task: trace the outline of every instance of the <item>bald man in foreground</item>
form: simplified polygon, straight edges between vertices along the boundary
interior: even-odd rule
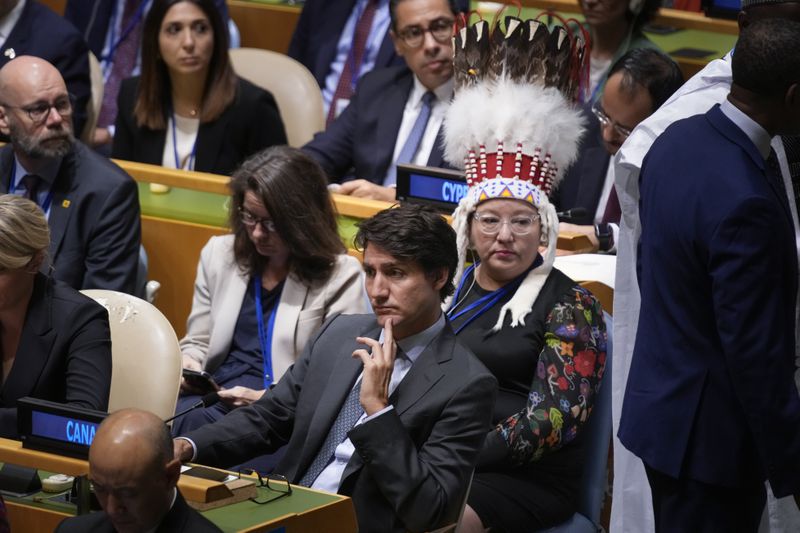
[[[103,511],[67,519],[60,524],[56,531],[64,533],[93,531],[98,532],[140,533],[149,532],[188,532],[195,533],[220,532],[219,528],[188,506],[176,487],[180,472],[180,461],[174,458],[171,435],[166,425],[154,414],[142,410],[126,409],[112,414],[101,424],[92,443],[89,456],[90,478]]]
[[[138,195],[135,182],[118,166],[89,149],[74,137],[72,121],[75,109],[63,79],[57,69],[45,60],[31,56],[18,56],[0,69],[0,132],[10,137],[11,142],[0,150],[0,194],[9,193],[27,197],[37,203],[46,214],[51,231],[51,243],[48,254],[53,267],[52,276],[76,289],[111,289],[132,294],[143,293],[143,287],[137,287],[137,272],[141,232]]]

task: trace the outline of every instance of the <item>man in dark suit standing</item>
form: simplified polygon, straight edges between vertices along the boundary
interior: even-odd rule
[[[11,137],[11,143],[0,149],[0,192],[22,195],[36,202],[46,214],[51,231],[51,243],[48,255],[53,268],[52,276],[77,289],[110,289],[135,294],[140,241],[140,212],[136,185],[126,173],[105,158],[94,153],[74,138],[71,121],[73,109],[64,81],[55,67],[43,59],[22,55],[0,68],[0,132]]]
[[[91,444],[89,456],[89,473],[95,493],[103,511],[67,519],[60,524],[56,531],[60,533],[97,532],[213,533],[221,530],[189,506],[176,488],[180,473],[181,462],[173,456],[173,448],[169,428],[156,416],[149,412],[132,409],[125,409],[111,414],[100,426]]]
[[[294,483],[352,496],[361,531],[428,531],[457,520],[480,447],[489,428],[497,381],[470,352],[459,345],[440,307],[441,301],[453,291],[452,282],[457,260],[455,234],[441,216],[413,205],[382,211],[361,224],[355,243],[363,250],[366,287],[375,315],[339,315],[325,323],[294,366],[257,403],[235,410],[215,424],[208,425],[175,440],[177,458],[215,465],[232,465],[288,444],[286,454],[275,470]]]
[[[623,444],[643,461],[652,491],[656,531],[757,531],[765,500],[764,479],[768,479],[776,497],[800,494],[800,400],[794,381],[794,316],[798,272],[793,225],[783,183],[773,166],[769,140],[776,134],[797,134],[800,124],[800,24],[789,20],[767,19],[755,21],[742,30],[732,60],[733,82],[727,100],[704,114],[676,122],[657,139],[642,164],[640,206],[642,229],[637,266],[642,300],[636,339],[618,433]]]
[[[48,8],[33,0],[0,0],[0,68],[15,57],[26,55],[41,57],[51,63],[58,69],[66,83],[70,94],[75,98],[73,118],[73,128],[79,137],[82,133],[87,117],[87,109],[91,94],[91,87],[89,63],[89,48],[74,26]]]
[[[583,208],[586,214],[570,217],[560,224],[560,230],[585,234],[590,238],[595,251],[615,251],[615,238],[618,233],[621,210],[614,186],[613,157],[635,127],[659,108],[683,83],[683,76],[677,64],[666,54],[651,48],[636,48],[627,52],[611,67],[602,97],[585,112],[589,126],[583,136],[578,159],[572,166],[554,194],[553,201],[559,211]]]
[[[395,198],[395,164],[399,162],[433,166],[444,166],[439,131],[453,91],[452,71],[452,30],[456,12],[453,0],[392,0],[390,4],[391,20],[390,35],[398,55],[404,58],[407,65],[375,70],[364,76],[344,111],[324,132],[318,134],[304,148],[325,170],[332,182],[343,183],[335,192],[356,196],[391,201]]]

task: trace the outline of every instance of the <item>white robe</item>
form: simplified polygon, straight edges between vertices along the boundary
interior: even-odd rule
[[[732,82],[731,63],[732,53],[713,61],[688,81],[657,111],[637,126],[615,156],[615,184],[622,212],[618,242],[614,302],[614,362],[612,366],[612,416],[614,440],[614,480],[610,531],[616,533],[648,533],[654,531],[651,493],[641,460],[626,449],[616,437],[636,333],[641,302],[636,274],[636,248],[641,232],[639,213],[639,174],[643,159],[654,141],[669,125],[678,120],[706,112],[727,97]],[[775,533],[800,531],[800,513],[791,497],[776,500],[768,491],[767,512],[763,516],[760,530]],[[787,191],[792,192],[784,149],[777,136],[772,142],[780,163]],[[789,201],[797,237],[798,253],[800,258],[800,230],[794,201]]]

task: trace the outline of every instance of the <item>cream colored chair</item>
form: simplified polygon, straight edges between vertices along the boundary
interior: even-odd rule
[[[283,54],[267,50],[251,48],[230,49],[230,56],[234,69],[239,76],[272,93],[277,103],[286,131],[289,146],[300,147],[312,139],[314,134],[324,129],[323,101],[321,91],[313,75],[299,62]]]
[[[80,134],[80,138],[83,142],[91,145],[104,95],[104,81],[102,71],[99,62],[94,54],[90,50],[89,55],[91,90],[91,96],[87,110],[87,120],[83,130]]]
[[[163,419],[171,417],[175,410],[181,379],[182,359],[177,337],[171,325],[161,312],[150,303],[130,295],[116,291],[91,289],[80,291],[108,309],[111,334],[113,370],[109,403],[109,413],[124,408],[134,407],[152,412]]]

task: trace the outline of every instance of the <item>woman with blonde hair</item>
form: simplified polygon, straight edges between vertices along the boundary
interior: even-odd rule
[[[46,260],[50,239],[48,224],[43,212],[34,202],[15,195],[1,195],[0,200],[0,353],[2,357],[2,387],[0,391],[0,437],[11,438],[17,437],[16,400],[26,396],[102,411],[107,409],[111,378],[111,346],[107,311],[93,300],[82,295],[67,285],[39,271]]]

